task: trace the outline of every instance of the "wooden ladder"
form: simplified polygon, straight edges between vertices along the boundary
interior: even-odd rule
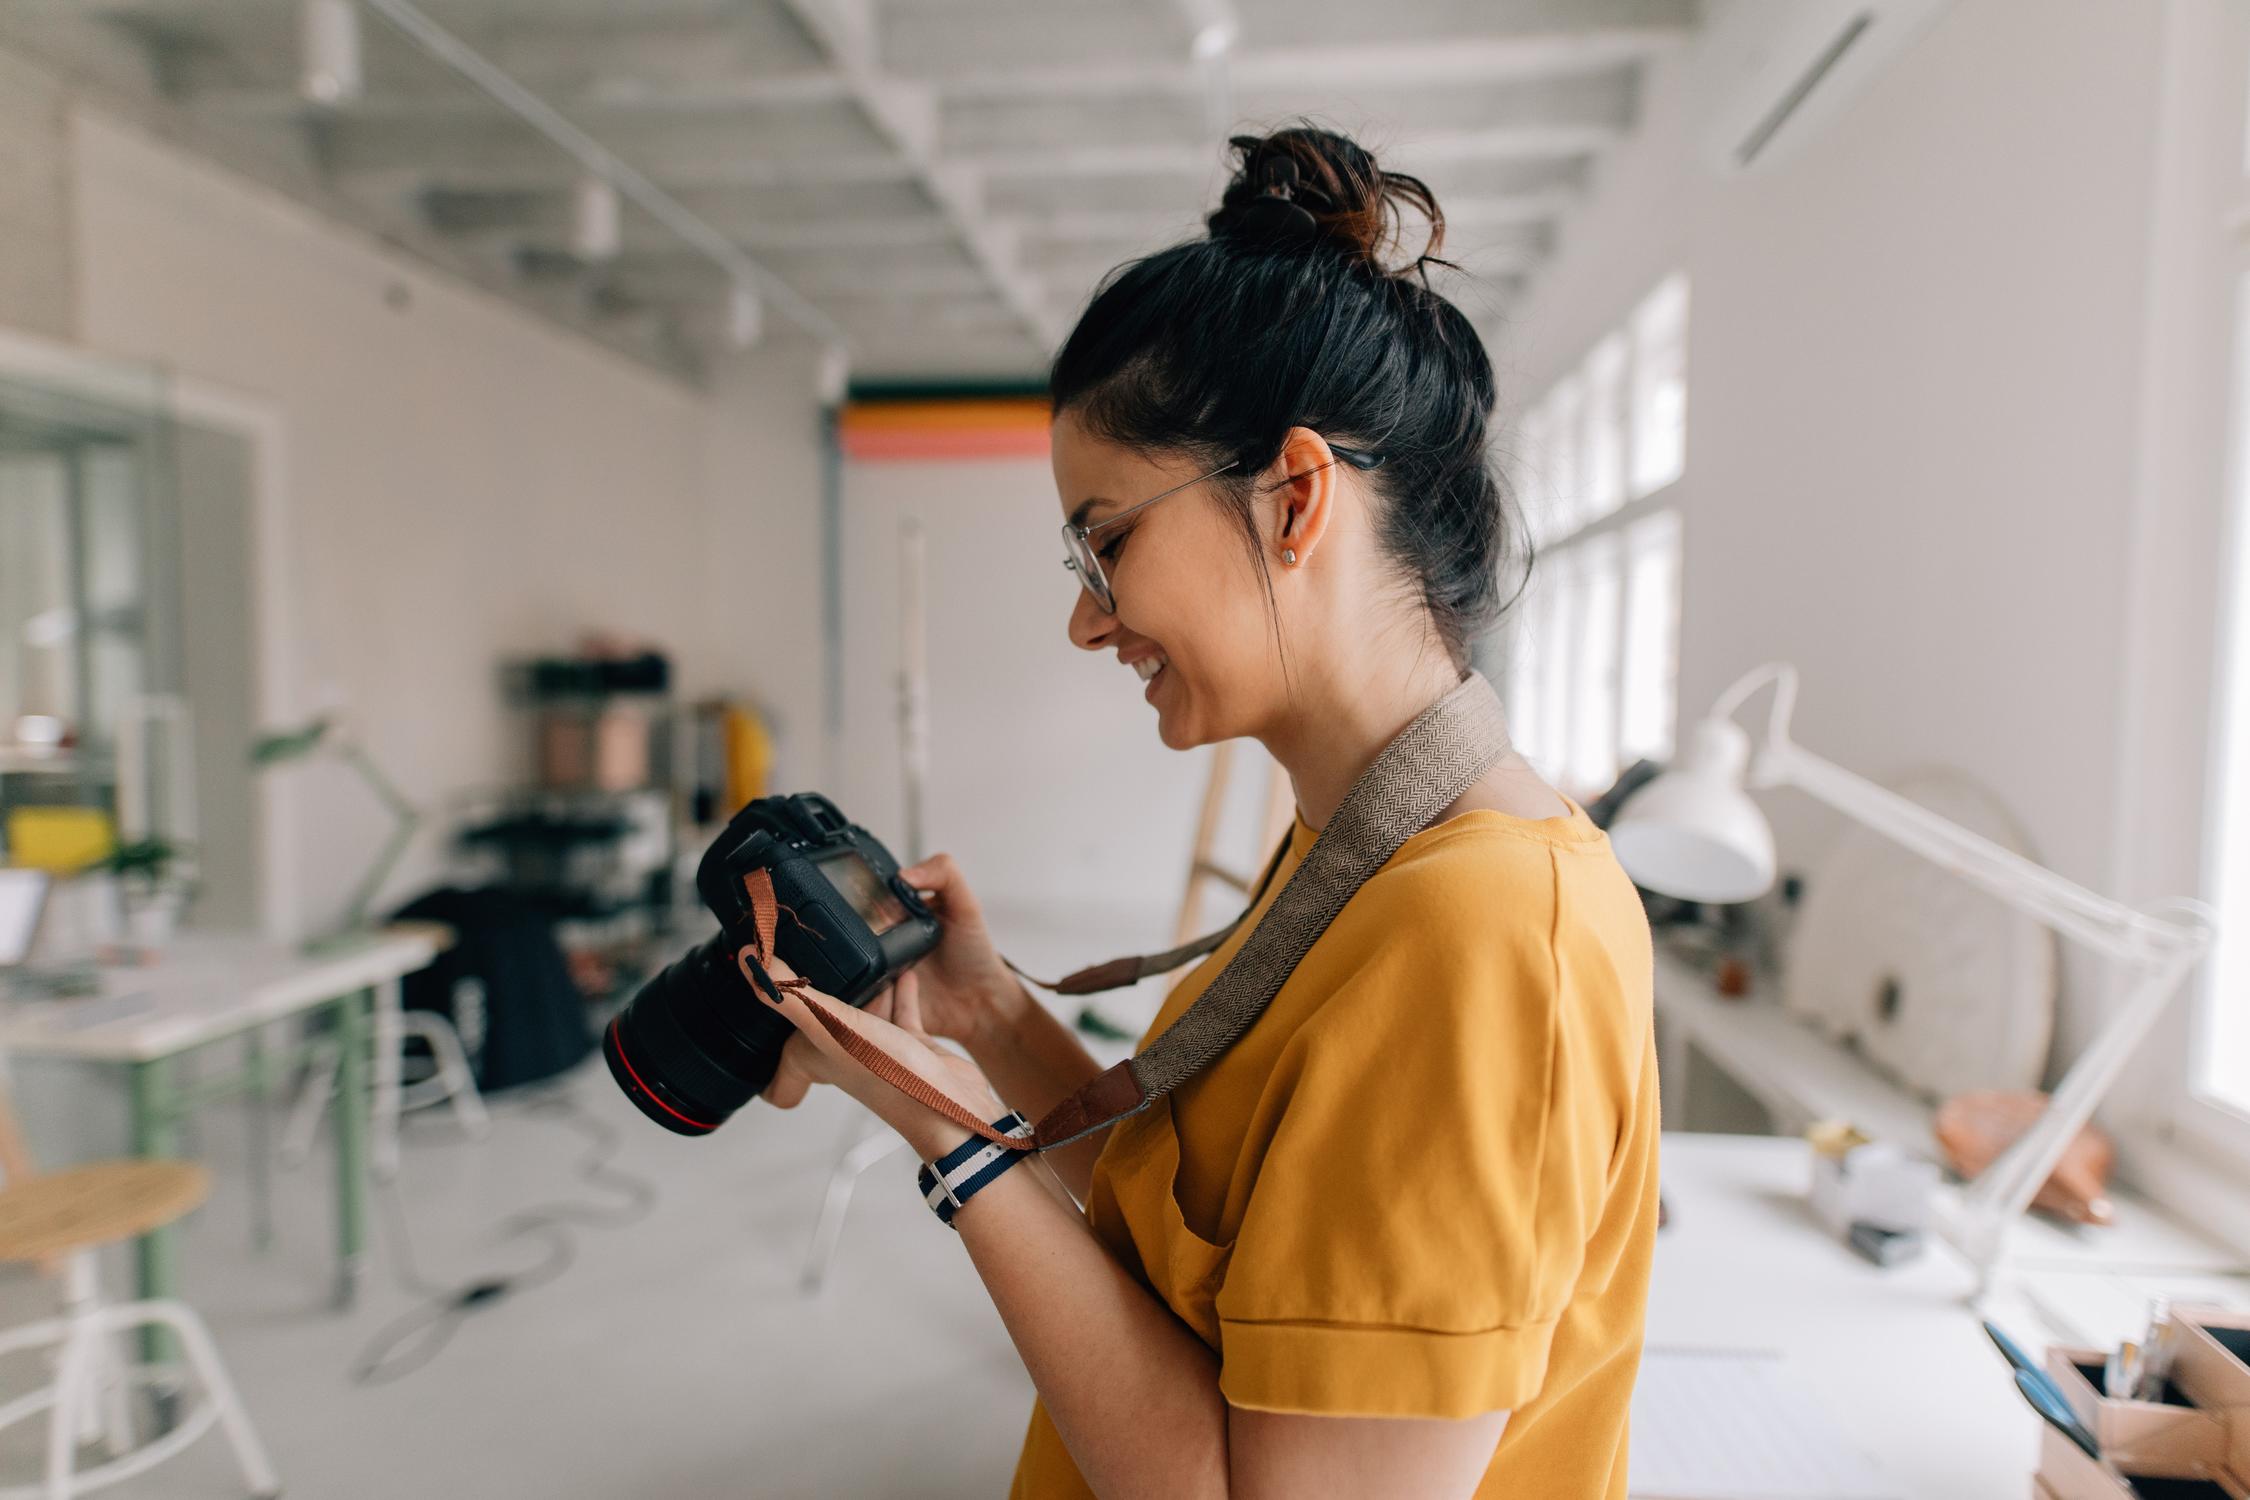
[[[1215,847],[1238,751],[1265,758],[1253,742],[1223,741],[1215,746],[1210,775],[1200,811],[1185,890],[1176,929],[1175,943],[1185,943],[1209,928],[1202,908],[1208,883],[1215,881],[1240,893],[1246,900],[1267,859],[1294,821],[1295,813],[1294,788],[1281,765],[1268,759],[1265,803],[1257,843],[1248,866],[1241,871],[1221,863],[1215,855]]]

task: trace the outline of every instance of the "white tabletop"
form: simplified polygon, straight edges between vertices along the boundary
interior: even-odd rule
[[[101,994],[80,998],[0,1001],[0,1051],[29,1055],[121,1062],[157,1060],[384,983],[426,967],[445,946],[439,931],[403,927],[379,932],[317,955],[250,935],[182,932],[152,966],[104,968]]]
[[[1974,1284],[1968,1269],[1935,1238],[1920,1259],[1889,1269],[1875,1268],[1822,1230],[1803,1201],[1810,1168],[1809,1146],[1792,1138],[1675,1134],[1664,1137],[1662,1175],[1672,1220],[1659,1239],[1648,1325],[1649,1347],[1768,1350],[1784,1354],[1793,1375],[1853,1443],[1879,1463],[1902,1496],[1918,1500],[1982,1500],[2029,1495],[2038,1441],[2038,1420],[2019,1396],[1966,1300]],[[2034,1220],[2018,1226],[2012,1239],[2018,1264],[2027,1267],[2158,1257],[2168,1261],[2225,1253],[2165,1221],[2129,1195],[2119,1201],[2128,1218],[2116,1229],[2085,1238]],[[2001,1322],[2037,1355],[2046,1338],[2040,1327],[2007,1313],[2009,1273],[2004,1267],[1993,1305]]]

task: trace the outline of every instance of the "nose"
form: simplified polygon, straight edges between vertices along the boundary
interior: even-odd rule
[[[1082,586],[1078,591],[1068,622],[1068,635],[1073,644],[1084,650],[1095,651],[1106,649],[1118,630],[1118,622],[1115,616],[1104,611],[1089,589]]]

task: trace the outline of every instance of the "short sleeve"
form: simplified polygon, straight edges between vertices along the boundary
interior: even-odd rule
[[[1614,1102],[1576,1084],[1552,929],[1552,884],[1495,918],[1489,882],[1447,881],[1442,860],[1388,891],[1377,909],[1347,911],[1365,929],[1317,1017],[1294,1036],[1262,1104],[1266,1142],[1218,1295],[1222,1393],[1237,1406],[1284,1412],[1457,1418],[1526,1405],[1542,1390],[1554,1328],[1571,1299],[1602,1202],[1616,1123]]]

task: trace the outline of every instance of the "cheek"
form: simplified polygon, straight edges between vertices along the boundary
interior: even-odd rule
[[[1187,686],[1204,690],[1239,691],[1272,652],[1264,589],[1244,553],[1239,535],[1206,531],[1185,539],[1164,557],[1143,556],[1144,576],[1163,574],[1161,583],[1139,586],[1137,599],[1124,599],[1124,623],[1161,646]]]

